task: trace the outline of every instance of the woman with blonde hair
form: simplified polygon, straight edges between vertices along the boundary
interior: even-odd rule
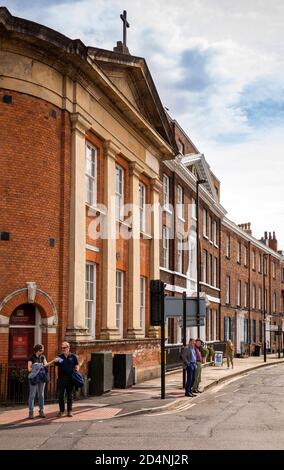
[[[231,363],[233,369],[234,367],[233,363],[234,351],[234,346],[231,340],[228,340],[226,343],[226,350],[227,364],[227,368],[229,368]]]

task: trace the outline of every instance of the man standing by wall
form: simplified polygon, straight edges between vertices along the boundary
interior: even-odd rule
[[[196,395],[192,393],[192,387],[194,383],[195,378],[196,366],[196,354],[195,343],[194,339],[190,338],[188,347],[183,349],[182,353],[183,367],[186,369],[187,373],[187,378],[185,390],[185,396],[187,396],[191,397],[196,396]]]

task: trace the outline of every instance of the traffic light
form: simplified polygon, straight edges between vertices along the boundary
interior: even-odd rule
[[[157,326],[161,325],[161,315],[164,299],[165,283],[159,280],[151,280],[150,283],[150,322],[151,326]]]

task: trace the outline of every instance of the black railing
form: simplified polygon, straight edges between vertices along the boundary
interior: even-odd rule
[[[29,391],[28,372],[26,368],[15,365],[3,364],[0,367],[0,405],[20,404],[24,404],[28,402]],[[45,402],[51,402],[57,400],[57,369],[54,365],[48,367],[48,371],[50,378],[50,383],[45,385]]]
[[[182,366],[181,352],[183,347],[182,345],[167,345],[165,346],[166,354],[166,371],[171,370]]]

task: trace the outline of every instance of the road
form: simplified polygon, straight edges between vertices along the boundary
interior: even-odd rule
[[[152,414],[90,422],[41,424],[9,429],[5,428],[0,430],[0,449],[55,449],[122,450],[126,449],[145,450],[156,450],[255,449],[284,449],[284,364],[257,370],[239,378],[232,379],[229,383],[215,387],[194,398],[188,398],[179,409]]]

